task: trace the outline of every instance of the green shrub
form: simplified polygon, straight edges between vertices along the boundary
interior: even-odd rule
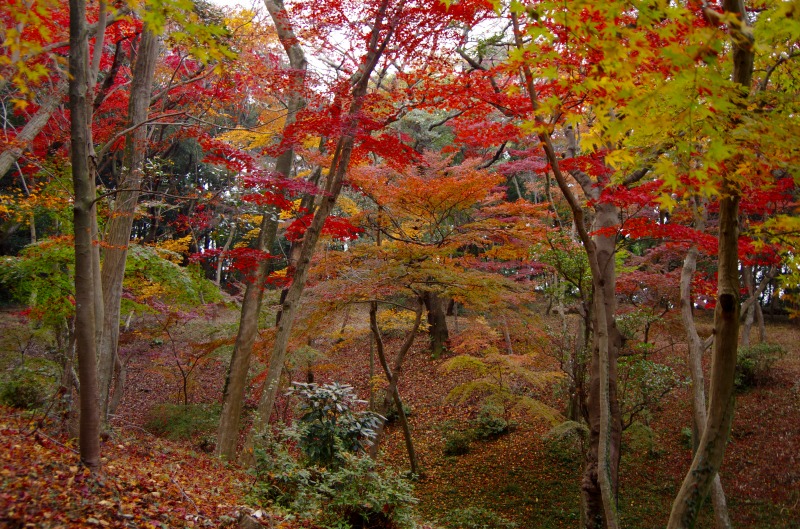
[[[503,435],[509,432],[510,426],[505,417],[505,409],[502,405],[487,399],[483,404],[475,421],[475,433],[478,438],[485,439],[492,439]]]
[[[3,385],[0,394],[0,400],[3,404],[20,409],[34,409],[39,407],[45,402],[47,395],[44,387],[41,381],[34,373],[26,369],[21,369],[15,371],[10,380]]]
[[[693,433],[692,428],[688,427],[682,427],[680,434],[680,445],[684,448],[688,450],[693,450]]]
[[[768,380],[771,372],[774,366],[786,353],[785,349],[777,344],[762,343],[747,347],[740,347],[737,354],[737,359],[735,381],[735,386],[737,390],[742,391],[764,383]]]
[[[393,423],[399,419],[399,414],[396,405],[393,399],[389,408],[385,415],[386,423],[389,424]],[[403,410],[407,418],[408,417],[412,416],[413,412],[412,408],[406,403],[402,402]],[[381,399],[384,397],[380,394],[379,399]]]
[[[254,471],[256,479],[249,497],[253,502],[284,511],[289,515],[312,521],[315,525],[330,528],[353,528],[398,529],[415,527],[411,515],[411,507],[416,501],[412,494],[412,484],[395,471],[379,466],[367,456],[345,452],[340,455],[337,466],[320,466],[306,460],[306,464],[292,456],[287,446],[299,437],[295,428],[288,428],[280,440],[274,437],[264,438],[254,452],[256,460]]]
[[[213,432],[218,426],[220,411],[219,405],[197,404],[182,405],[165,403],[158,405],[151,410],[145,428],[157,435],[173,440],[190,439],[196,436]]]
[[[466,508],[452,510],[445,516],[439,520],[441,524],[448,528],[457,529],[515,529],[517,524],[505,518],[490,510],[479,507],[470,507]]]
[[[624,430],[622,440],[624,449],[632,453],[641,454],[645,454],[651,457],[657,457],[661,453],[659,449],[655,434],[649,426],[639,422],[635,422]]]
[[[585,450],[585,445],[589,436],[589,429],[585,424],[573,421],[566,421],[551,429],[543,438],[547,454],[552,458],[556,460],[568,463],[574,463],[582,460]]]
[[[373,441],[376,435],[376,429],[382,417],[371,411],[356,412],[353,408],[356,403],[364,403],[357,399],[353,386],[335,383],[319,386],[312,383],[294,383],[290,393],[301,397],[300,408],[302,415],[294,428],[299,435],[299,445],[312,464],[335,465],[344,452],[354,453],[361,451]]]
[[[470,430],[464,431],[455,430],[445,431],[444,438],[445,436],[444,454],[447,456],[457,456],[467,454],[470,450],[470,445],[474,437],[474,433]]]
[[[41,357],[25,357],[21,366],[6,372],[2,375],[4,380],[0,384],[0,402],[11,407],[22,409],[34,409],[43,405],[52,394],[56,391],[59,368],[55,362]]]

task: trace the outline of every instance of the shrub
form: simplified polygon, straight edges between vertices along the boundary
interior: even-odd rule
[[[510,426],[505,417],[505,409],[502,405],[487,399],[483,404],[478,414],[475,424],[475,432],[477,436],[482,439],[492,439],[508,433]]]
[[[4,381],[0,383],[0,402],[11,407],[22,409],[34,409],[42,406],[45,402],[56,390],[59,367],[55,362],[39,357],[25,357],[22,365],[3,374]]]
[[[387,424],[393,423],[399,419],[399,415],[396,404],[392,398],[390,406],[386,413],[385,419]],[[402,402],[402,407],[406,417],[412,416],[413,412],[412,408],[405,402]],[[378,401],[384,397],[381,394]]]
[[[3,384],[0,394],[0,401],[9,406],[21,409],[32,409],[40,407],[45,401],[47,396],[42,383],[35,374],[26,369],[21,369],[16,371],[9,381]]]
[[[551,429],[544,437],[546,451],[550,457],[559,461],[570,463],[579,462],[583,457],[585,444],[588,439],[589,433],[589,429],[585,424],[573,421],[566,421]]]
[[[202,434],[208,434],[214,431],[218,425],[220,410],[219,405],[197,404],[182,405],[165,403],[158,405],[151,410],[145,428],[157,435],[174,440],[189,439]]]
[[[515,529],[517,524],[505,518],[490,510],[479,507],[470,507],[466,508],[452,510],[439,521],[447,528],[460,529]]]
[[[412,485],[397,472],[380,466],[367,456],[344,451],[338,454],[336,464],[323,466],[309,459],[303,461],[293,456],[289,447],[302,436],[302,425],[296,423],[285,430],[280,438],[273,436],[264,437],[254,452],[256,463],[254,470],[256,479],[250,497],[255,502],[286,510],[289,515],[313,521],[314,525],[333,529],[346,528],[397,529],[414,527],[410,508],[416,501],[412,494]]]
[[[622,428],[626,429],[637,421],[647,423],[652,413],[660,409],[666,395],[677,387],[687,384],[688,380],[682,380],[671,367],[645,359],[632,357],[621,357],[619,363],[619,384],[620,406],[622,410]]]
[[[684,448],[688,450],[693,450],[693,433],[692,428],[688,427],[683,427],[680,432],[680,445]]]
[[[444,453],[447,456],[457,456],[467,454],[470,450],[470,445],[474,436],[473,432],[469,430],[465,431],[451,430],[444,433],[445,438]]]
[[[660,454],[655,434],[649,426],[639,422],[635,422],[628,428],[623,431],[623,447],[630,452],[639,454],[643,453],[651,457],[658,457]]]
[[[413,527],[413,521],[411,517],[411,507],[417,500],[412,496],[413,488],[410,482],[392,470],[378,467],[370,457],[347,454],[345,463],[335,471],[326,473],[323,488],[328,496],[319,522],[328,527],[341,527],[343,521],[345,527],[360,528],[390,528]]]
[[[330,465],[336,464],[344,452],[356,453],[363,450],[372,443],[376,435],[376,429],[382,417],[374,412],[366,411],[357,412],[353,410],[354,405],[363,402],[358,400],[352,386],[335,383],[319,386],[312,383],[294,383],[290,393],[298,395],[301,399],[300,408],[302,414],[295,428],[299,436],[299,445],[312,464]]]
[[[735,386],[737,390],[742,391],[764,383],[768,380],[771,372],[774,366],[786,353],[785,349],[777,344],[761,343],[752,346],[739,348],[737,355],[737,359],[735,381]]]

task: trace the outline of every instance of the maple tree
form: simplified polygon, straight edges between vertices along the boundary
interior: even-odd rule
[[[337,336],[340,351],[371,335],[385,377],[383,411],[396,407],[414,473],[429,440],[411,439],[416,419],[405,417],[403,403],[419,397],[409,389],[417,332],[427,331],[431,365],[456,352],[451,369],[443,379],[463,394],[465,408],[488,395],[506,411],[521,397],[536,407],[542,388],[530,382],[557,379],[532,351],[547,350],[566,374],[568,419],[587,421],[591,433],[580,487],[583,528],[618,527],[626,521],[619,499],[623,431],[673,389],[674,365],[651,349],[678,315],[685,331],[691,389],[694,462],[673,505],[669,527],[693,527],[706,495],[711,494],[717,527],[732,526],[718,472],[730,435],[737,347],[750,345],[753,325],[766,340],[765,307],[793,312],[797,304],[797,102],[798,12],[793,2],[638,2],[462,1],[265,2],[266,12],[219,10],[202,2],[163,0],[140,5],[16,0],[0,8],[4,46],[0,59],[3,133],[0,143],[0,248],[19,255],[0,279],[32,304],[26,317],[48,322],[60,337],[64,374],[71,374],[71,317],[79,356],[82,461],[95,472],[99,467],[98,430],[126,395],[126,368],[119,344],[123,311],[158,312],[172,325],[185,297],[194,305],[221,298],[196,274],[203,273],[241,304],[237,334],[224,384],[216,453],[233,461],[247,409],[257,409],[244,459],[272,417],[288,355]],[[188,403],[190,376],[204,369],[215,344],[174,345],[172,355]],[[706,308],[716,310],[713,340],[697,329]],[[262,349],[272,349],[267,370],[250,379],[251,359],[266,362]],[[702,354],[713,346],[707,405]],[[278,310],[275,328],[258,334],[269,308]],[[350,321],[368,304],[370,323]],[[73,180],[69,204],[62,200],[68,178]],[[547,402],[539,414],[559,418]],[[540,332],[541,317],[557,324]],[[248,398],[247,386],[263,382]],[[369,384],[376,384],[374,359]]]

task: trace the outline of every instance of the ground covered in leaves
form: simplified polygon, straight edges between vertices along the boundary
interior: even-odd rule
[[[247,479],[244,473],[228,467],[208,456],[144,432],[117,431],[102,443],[103,465],[101,475],[95,479],[80,465],[74,442],[50,436],[56,425],[49,423],[38,426],[41,417],[6,408],[0,409],[0,527],[120,527],[143,528],[182,527],[217,527],[232,523],[242,511]]]
[[[180,403],[177,379],[170,379],[161,368],[154,367],[152,355],[138,355],[129,364],[129,389],[111,435],[103,440],[103,472],[94,480],[80,465],[74,440],[69,440],[57,417],[0,407],[0,527],[233,527],[240,514],[259,508],[247,503],[252,477],[238,467],[221,463],[206,451],[214,430],[198,431],[177,442],[154,434],[151,418],[159,403]],[[458,528],[448,515],[470,506],[515,522],[519,528],[575,528],[578,522],[581,461],[549,454],[541,438],[551,426],[542,419],[515,418],[515,427],[505,435],[485,440],[472,440],[465,455],[445,455],[445,442],[454,432],[468,429],[477,416],[477,402],[453,403],[444,399],[450,390],[465,379],[463,374],[445,375],[441,366],[448,358],[431,359],[422,338],[415,343],[403,369],[400,390],[411,411],[410,421],[423,472],[416,485],[421,518]],[[735,527],[800,529],[800,329],[796,322],[771,323],[768,337],[782,344],[790,353],[778,363],[768,381],[739,395],[732,435],[721,474]],[[622,526],[639,529],[664,527],[673,497],[691,460],[685,432],[689,425],[688,387],[672,391],[651,416],[652,440],[628,436],[621,464],[620,509]],[[366,400],[369,394],[369,342],[363,332],[359,338],[328,344],[327,357],[314,373],[318,382],[333,380],[352,383]],[[218,403],[226,359],[213,355],[193,373],[190,402],[211,404]],[[392,425],[382,446],[382,457],[401,470],[408,467],[401,431]],[[679,373],[685,373],[682,346],[661,348],[662,362],[673,364]],[[264,527],[298,527],[297,523],[259,512]],[[709,506],[701,517],[700,528],[713,527]],[[558,392],[543,395],[554,407],[561,404]],[[399,346],[400,338],[386,340],[390,356]],[[279,415],[288,415],[290,402],[278,402]]]

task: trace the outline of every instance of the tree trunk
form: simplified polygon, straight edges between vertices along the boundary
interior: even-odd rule
[[[719,264],[717,306],[715,312],[715,338],[711,374],[710,400],[706,420],[691,467],[674,502],[668,525],[668,529],[694,528],[700,508],[714,481],[722,461],[733,417],[734,399],[734,382],[739,326],[739,294],[737,242],[738,238],[738,195],[722,198],[720,209]],[[705,407],[695,401],[695,409]]]
[[[605,527],[615,529],[619,527],[616,496],[621,434],[621,419],[617,396],[617,357],[621,339],[614,320],[615,302],[615,238],[599,236],[592,238],[587,231],[584,212],[561,171],[559,160],[548,134],[540,131],[537,136],[557,183],[572,212],[575,229],[586,253],[591,272],[593,289],[593,308],[592,326],[594,333],[589,388],[590,445],[587,456],[587,463],[581,485],[583,520],[586,529]],[[618,225],[619,213],[615,205],[599,201],[596,206],[595,228]],[[532,105],[534,120],[541,125],[543,119],[536,114],[539,103],[532,72],[524,63],[521,68],[524,82]],[[587,197],[597,200],[600,187],[588,177],[578,181]],[[516,13],[511,13],[516,48],[524,50],[523,38]]]
[[[370,309],[370,326],[376,347],[378,358],[389,383],[382,405],[378,413],[385,416],[393,402],[396,407],[400,422],[403,431],[412,474],[419,474],[419,467],[407,419],[399,393],[398,386],[403,360],[410,349],[416,336],[421,320],[423,304],[420,299],[416,313],[415,321],[413,326],[395,359],[394,366],[390,368],[386,359],[385,351],[377,321],[377,302],[372,302]],[[374,458],[377,454],[378,443],[385,428],[385,421],[381,421],[377,431],[375,441],[370,450],[370,455]]]
[[[269,270],[270,263],[266,260],[262,260],[248,278],[240,316],[240,324],[223,391],[223,402],[217,436],[216,456],[229,460],[234,460],[239,436],[240,421],[243,405],[251,356],[258,329],[258,318],[263,298],[264,280]],[[278,212],[272,209],[263,213],[257,247],[261,252],[267,252],[272,248],[276,235],[278,223],[274,220]]]
[[[506,346],[506,350],[508,355],[514,355],[512,340],[510,334],[506,317],[503,314],[502,319],[502,324],[503,334]]]
[[[118,349],[120,322],[120,309],[126,260],[135,211],[138,201],[147,146],[147,130],[142,124],[147,120],[156,64],[159,52],[159,38],[145,25],[134,65],[128,111],[128,127],[136,127],[126,136],[123,167],[127,174],[121,179],[112,211],[107,225],[101,278],[104,310],[102,332],[99,350],[99,374],[101,418],[107,422],[111,398],[110,394],[115,365],[119,362]],[[124,377],[120,377],[113,391],[121,393],[124,388],[118,383],[124,381]]]
[[[69,106],[71,114],[71,156],[74,193],[73,211],[75,240],[75,331],[80,383],[80,424],[79,445],[81,461],[95,474],[100,468],[100,423],[96,361],[94,289],[93,252],[92,227],[95,214],[94,157],[91,129],[91,115],[89,93],[89,53],[87,37],[86,0],[69,0],[70,12]]]
[[[225,243],[219,256],[218,256],[216,269],[215,274],[215,283],[219,288],[221,285],[222,272],[223,264],[224,260],[223,255],[229,250],[235,236],[238,224],[236,218],[232,217],[233,223],[230,229],[230,231]]]
[[[4,176],[11,168],[41,131],[48,122],[53,113],[63,101],[63,97],[68,85],[68,81],[65,76],[59,80],[54,91],[43,101],[37,111],[25,125],[20,132],[15,138],[13,144],[0,154],[0,177]]]
[[[673,503],[667,529],[694,528],[700,509],[711,488],[723,459],[733,418],[734,404],[734,383],[739,333],[740,313],[738,259],[738,211],[739,197],[727,174],[723,174],[720,202],[717,305],[715,310],[714,329],[715,338],[711,371],[710,399],[705,427],[690,468]],[[749,90],[752,78],[754,53],[752,35],[746,31],[746,16],[743,0],[724,0],[723,7],[726,13],[734,16],[739,21],[728,26],[732,35],[734,69],[733,80],[744,90]]]
[[[757,302],[751,302],[745,312],[741,335],[740,343],[741,347],[750,347],[750,337],[753,325],[755,321],[755,315]],[[742,267],[742,274],[749,298],[752,298],[755,294],[754,274],[752,265],[746,267]]]
[[[442,300],[436,292],[428,291],[423,294],[423,299],[427,312],[427,321],[429,325],[429,334],[431,346],[431,353],[433,358],[439,358],[444,351],[449,335],[444,307]]]
[[[352,80],[352,100],[344,122],[343,133],[338,142],[329,171],[329,177],[322,198],[309,227],[305,232],[299,258],[294,273],[291,284],[282,307],[282,315],[278,328],[264,389],[254,422],[254,426],[249,436],[244,456],[248,461],[252,463],[252,449],[256,435],[261,435],[265,432],[273,409],[293,323],[299,302],[303,292],[311,259],[325,221],[333,208],[342,186],[343,180],[348,168],[354,144],[357,125],[369,84],[369,78],[386,46],[391,39],[397,21],[393,20],[388,26],[383,25],[388,5],[388,0],[384,0],[378,9],[370,36],[367,55],[359,70]],[[381,32],[381,27],[387,31]]]
[[[616,527],[616,502],[621,436],[621,415],[617,394],[617,359],[622,340],[614,318],[616,308],[615,237],[596,236],[592,241],[596,250],[592,251],[585,245],[592,269],[593,283],[592,326],[594,330],[589,385],[588,409],[590,432],[589,448],[581,486],[586,517],[584,521],[587,528]],[[619,218],[619,210],[611,203],[597,203],[594,229],[617,225]]]
[[[245,292],[240,320],[240,325],[223,392],[223,401],[217,437],[216,455],[229,460],[234,459],[239,435],[240,421],[252,351],[258,327],[258,317],[262,303],[264,282],[269,268],[268,262],[262,261],[249,279]],[[297,113],[305,106],[304,90],[307,64],[303,50],[294,33],[290,20],[282,2],[274,0],[265,0],[265,4],[273,20],[280,40],[289,58],[292,70],[288,95],[288,111],[284,126],[284,131],[295,122]],[[259,250],[269,252],[274,244],[278,223],[278,212],[273,207],[263,213],[258,243]],[[294,158],[294,150],[290,147],[277,158],[275,172],[287,177],[291,174]]]
[[[681,273],[680,288],[680,303],[682,320],[687,334],[688,354],[688,361],[692,385],[692,404],[693,414],[692,429],[693,451],[695,453],[706,422],[706,405],[704,376],[702,366],[702,355],[706,348],[697,331],[693,315],[693,302],[691,292],[691,283],[696,270],[696,263],[699,252],[697,246],[692,246],[687,253]],[[718,474],[713,481],[711,490],[715,519],[716,529],[729,529],[733,526],[730,521],[726,500],[720,478]],[[699,231],[705,230],[705,218],[695,211],[696,224],[695,228]]]

